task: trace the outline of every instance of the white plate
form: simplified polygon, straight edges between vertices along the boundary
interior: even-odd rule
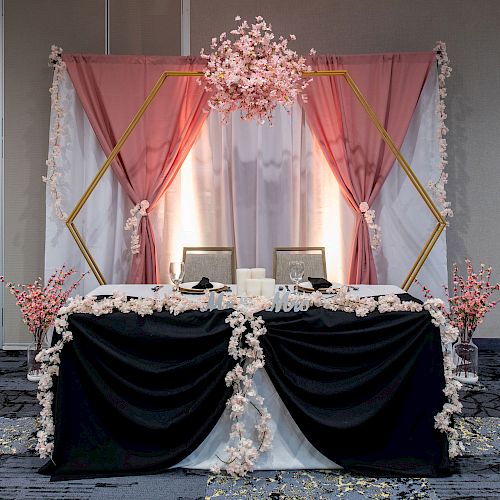
[[[181,284],[179,288],[181,292],[185,293],[189,293],[202,294],[206,291],[220,291],[225,288],[224,284],[216,282],[212,282],[213,287],[205,289],[194,289],[193,287],[200,282],[187,282]]]
[[[313,292],[315,291],[310,282],[308,281],[304,281],[306,282],[301,282],[298,286],[299,291]],[[333,282],[332,284],[332,288],[341,288],[342,284]],[[330,287],[326,288],[320,288],[317,290],[323,293]]]

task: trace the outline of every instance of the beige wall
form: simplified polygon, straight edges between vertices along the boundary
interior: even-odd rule
[[[349,0],[289,0],[285,1],[253,0],[191,0],[191,54],[197,54],[202,46],[208,49],[211,37],[233,28],[235,14],[249,21],[259,14],[273,24],[274,33],[294,33],[297,37],[296,49],[303,54],[313,47],[320,53],[335,53],[339,54],[431,50],[437,40],[446,41],[453,68],[453,76],[448,80],[449,170],[448,196],[455,211],[447,236],[449,262],[459,262],[470,256],[475,262],[486,262],[496,268],[496,279],[500,282],[500,240],[498,219],[500,215],[500,143],[498,136],[500,117],[500,66],[497,61],[500,50],[500,37],[498,27],[500,16],[500,0]],[[478,336],[500,336],[500,306],[486,320],[478,332]]]
[[[275,32],[297,34],[297,50],[304,53],[311,47],[323,53],[358,53],[430,50],[438,39],[446,40],[454,69],[453,76],[448,83],[450,179],[448,192],[456,214],[448,233],[448,250],[450,262],[468,257],[490,263],[498,270],[496,277],[500,280],[500,242],[496,219],[500,215],[499,172],[500,143],[497,132],[500,121],[500,67],[497,63],[500,46],[497,23],[500,18],[500,2],[496,0],[413,0],[285,0],[191,0],[191,54],[197,54],[202,46],[208,47],[211,37],[232,27],[237,14],[249,19],[260,14],[273,23]],[[5,273],[17,281],[28,281],[43,273],[44,249],[44,207],[45,191],[40,179],[45,171],[50,104],[47,90],[52,76],[47,67],[47,57],[51,43],[60,44],[67,52],[104,52],[104,0],[5,0]],[[180,0],[110,0],[110,44],[112,53],[180,54]],[[11,297],[6,295],[5,330],[7,343],[25,342],[29,340]],[[479,336],[500,336],[500,307],[486,322]]]

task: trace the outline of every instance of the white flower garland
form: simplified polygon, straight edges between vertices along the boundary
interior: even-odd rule
[[[360,203],[359,208],[367,224],[370,231],[370,241],[372,250],[376,250],[380,247],[381,243],[381,229],[380,225],[376,224],[375,221],[376,214],[374,210],[369,207],[368,203],[364,201]]]
[[[60,88],[66,69],[66,65],[62,59],[62,55],[63,49],[53,44],[49,56],[49,67],[54,69],[53,83],[49,90],[51,97],[51,109],[54,114],[54,117],[49,135],[49,148],[48,157],[46,161],[47,169],[47,176],[42,176],[42,180],[50,186],[50,193],[54,203],[54,209],[56,217],[62,221],[66,221],[68,216],[62,207],[62,196],[58,186],[58,180],[61,175],[57,168],[57,164],[61,156],[61,141],[64,134],[63,120],[65,115],[64,108],[60,98]]]
[[[435,416],[435,428],[447,434],[449,446],[449,454],[450,458],[454,458],[462,454],[465,448],[463,444],[460,440],[458,431],[452,425],[452,418],[454,414],[460,413],[462,409],[462,405],[459,399],[458,392],[462,384],[454,378],[453,369],[454,367],[451,355],[447,348],[448,343],[455,341],[458,337],[459,333],[458,329],[450,324],[447,320],[443,312],[445,307],[444,303],[441,299],[434,298],[428,299],[424,303],[424,307],[431,315],[432,319],[432,323],[440,328],[443,354],[443,358],[445,381],[445,387],[443,391],[449,401],[445,404],[442,411]]]
[[[255,309],[262,310],[256,303],[249,307],[241,305],[225,320],[230,324],[233,332],[230,340],[228,352],[238,362],[233,370],[227,373],[225,380],[227,385],[233,387],[233,394],[226,404],[230,411],[230,419],[234,421],[231,427],[230,438],[236,441],[236,446],[226,446],[227,458],[224,460],[218,457],[227,473],[234,477],[243,476],[253,470],[256,461],[261,453],[270,449],[272,441],[272,435],[269,423],[271,417],[264,405],[264,399],[257,394],[253,378],[256,371],[264,367],[264,355],[258,338],[267,332],[262,317],[254,317]],[[255,427],[257,443],[249,436],[241,419],[249,409],[249,405],[253,406],[259,415],[257,423]],[[212,466],[211,471],[218,474],[221,470],[221,466]],[[268,298],[266,306],[270,306],[272,301]],[[251,328],[247,329],[247,323]]]
[[[449,130],[445,123],[447,116],[446,111],[445,97],[447,96],[446,79],[450,77],[452,70],[447,52],[446,44],[442,41],[438,41],[434,49],[439,68],[438,82],[439,90],[436,106],[436,110],[438,117],[438,122],[437,137],[439,142],[440,158],[438,165],[439,177],[437,181],[429,181],[428,186],[438,202],[441,206],[441,214],[445,219],[453,216],[453,212],[450,202],[447,201],[447,196],[445,187],[448,181],[448,175],[446,168],[448,164],[447,141],[445,137]]]
[[[264,367],[265,358],[258,338],[267,333],[262,317],[255,317],[255,313],[270,308],[272,299],[261,297],[242,300],[233,295],[223,296],[223,305],[235,308],[226,320],[232,329],[227,353],[237,361],[236,367],[226,374],[226,384],[233,387],[233,393],[227,404],[232,422],[230,438],[236,441],[235,445],[226,447],[227,459],[220,461],[225,465],[211,469],[216,472],[223,468],[232,476],[243,476],[252,470],[260,454],[270,449],[272,441],[272,435],[269,425],[270,415],[264,404],[264,400],[256,392],[253,377],[256,371]],[[62,338],[53,346],[41,352],[36,359],[42,363],[43,374],[39,384],[37,397],[42,407],[40,415],[41,430],[37,433],[38,443],[36,448],[41,458],[51,457],[54,449],[54,426],[52,410],[54,395],[52,391],[53,377],[59,375],[60,354],[65,344],[73,339],[72,332],[68,330],[68,316],[74,313],[86,313],[98,316],[116,311],[127,313],[131,312],[143,316],[166,310],[175,315],[191,310],[208,311],[208,293],[196,299],[189,299],[176,292],[163,297],[128,299],[123,293],[115,292],[111,297],[98,300],[94,296],[71,298],[67,306],[62,308],[55,323],[55,330]],[[312,306],[352,313],[361,318],[376,310],[381,313],[397,311],[419,312],[425,309],[431,314],[433,324],[440,327],[442,347],[457,338],[458,330],[448,323],[443,313],[444,303],[439,299],[427,299],[423,305],[413,301],[403,301],[395,294],[382,296],[377,299],[370,297],[359,298],[349,293],[348,286],[331,290],[334,296],[325,298],[319,291],[308,295],[292,294],[291,300],[306,309]],[[448,435],[450,458],[461,454],[464,445],[459,441],[458,431],[452,427],[451,416],[461,411],[461,404],[458,398],[459,382],[453,379],[453,366],[450,355],[443,349],[446,385],[443,391],[448,399],[441,412],[435,416],[435,427]],[[246,430],[240,418],[249,410],[251,405],[259,415],[255,428],[256,442]]]
[[[127,219],[124,228],[126,230],[132,230],[131,240],[130,244],[131,254],[140,254],[140,237],[138,232],[140,221],[143,217],[147,216],[147,210],[151,204],[147,200],[143,200],[134,206],[130,211],[131,217]]]

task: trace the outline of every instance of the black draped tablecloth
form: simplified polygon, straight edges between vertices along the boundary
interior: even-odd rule
[[[434,416],[442,410],[445,400],[443,389],[445,385],[439,329],[431,324],[429,312],[414,313],[396,312],[382,314],[375,312],[361,319],[348,313],[312,309],[303,313],[264,313],[268,333],[260,339],[266,358],[266,369],[276,389],[301,431],[316,448],[333,461],[352,471],[368,475],[391,476],[437,476],[449,473],[448,446],[446,436],[434,428]]]
[[[53,475],[53,479],[61,479],[153,473],[165,470],[179,462],[197,448],[216,424],[222,413],[232,390],[225,385],[225,375],[236,363],[227,353],[231,329],[225,322],[229,311],[214,311],[210,313],[192,311],[176,317],[164,311],[143,318],[136,314],[115,312],[105,315],[74,314],[69,317],[69,329],[73,334],[73,341],[66,344],[62,352],[59,376],[54,378],[56,384],[54,409],[55,437],[53,458],[40,472]]]
[[[176,316],[163,312],[144,317],[116,312],[98,317],[85,314],[74,314],[69,317],[69,330],[73,332],[73,341],[65,345],[61,355],[60,375],[55,380],[54,418],[56,427],[53,460],[40,470],[56,479],[152,473],[163,471],[184,459],[206,438],[222,414],[231,390],[225,386],[224,377],[234,364],[227,351],[231,331],[225,320],[230,311],[189,312]],[[445,404],[443,366],[439,330],[432,325],[429,313],[372,313],[363,319],[349,313],[313,308],[304,312],[262,313],[268,332],[261,340],[265,355],[267,372],[294,420],[311,443],[328,458],[352,471],[374,475],[434,476],[450,473],[446,436],[434,429],[434,417]]]

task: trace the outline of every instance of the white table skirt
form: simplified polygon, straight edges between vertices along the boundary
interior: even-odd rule
[[[256,463],[255,470],[317,469],[336,469],[340,467],[320,453],[305,437],[292,418],[275,389],[264,369],[257,372],[254,379],[258,394],[264,398],[266,406],[271,416],[270,426],[273,433],[273,439],[272,448],[267,452],[262,454]],[[214,428],[200,446],[186,458],[174,467],[180,467],[200,469],[209,469],[212,465],[221,466],[222,464],[218,458],[225,459],[225,447],[229,445],[229,436],[231,423],[227,409]],[[109,295],[117,290],[130,296],[139,297],[151,297],[155,295],[151,285],[131,285],[122,284],[99,286],[88,295]],[[351,292],[358,296],[373,296],[393,293],[398,294],[405,292],[400,288],[392,285],[359,285],[359,290]],[[250,429],[256,421],[257,415],[250,412],[245,417],[246,428]],[[171,285],[166,285],[157,292],[161,294],[171,291]]]

